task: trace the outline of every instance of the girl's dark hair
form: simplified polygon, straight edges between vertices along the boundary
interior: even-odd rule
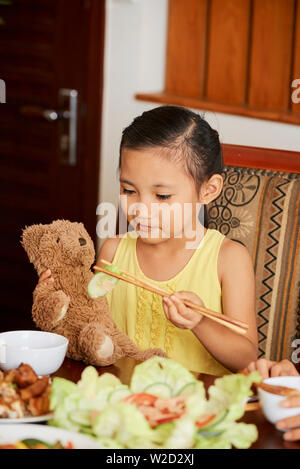
[[[132,149],[136,150],[150,148],[159,147],[172,150],[168,155],[170,158],[182,161],[187,171],[192,177],[198,190],[203,182],[208,179],[214,174],[222,174],[223,166],[222,152],[218,132],[210,127],[210,125],[199,115],[194,112],[182,107],[166,105],[158,107],[146,112],[135,118],[131,124],[123,130],[120,148],[120,159],[119,168],[121,164],[121,153],[123,149]]]
[[[121,167],[121,155],[123,149],[141,150],[154,147],[170,150],[167,154],[170,159],[178,161],[182,161],[187,172],[194,180],[197,192],[203,183],[207,180],[214,174],[221,174],[223,169],[223,163],[222,152],[218,132],[210,127],[210,125],[198,114],[188,109],[181,107],[168,105],[158,107],[146,112],[135,118],[131,124],[123,130],[120,148],[120,153],[119,170]]]

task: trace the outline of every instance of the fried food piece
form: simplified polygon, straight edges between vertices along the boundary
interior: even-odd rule
[[[11,411],[14,412],[14,418],[21,418],[25,416],[26,412],[26,408],[24,403],[19,399],[14,401],[10,404]]]
[[[1,382],[0,391],[0,398],[1,398],[7,403],[9,403],[19,398],[18,394],[16,390],[10,383],[6,383],[6,381],[5,380],[2,384]]]
[[[1,398],[1,395],[0,397],[0,424],[1,422],[1,418],[21,418],[25,416],[26,412],[25,404],[20,400],[19,399],[11,400],[8,401]]]
[[[50,402],[51,386],[49,385],[46,389],[41,396],[36,397],[32,397],[29,401],[28,408],[30,412],[33,416],[39,416],[48,413],[50,409]]]
[[[34,383],[26,388],[20,390],[20,394],[23,401],[28,401],[32,398],[40,395],[44,392],[47,387],[49,383],[49,377],[47,376],[43,376],[43,377],[39,379]]]
[[[30,365],[29,365],[22,363],[18,368],[16,371],[17,372],[16,374],[15,381],[19,388],[26,388],[26,387],[34,384],[38,379],[38,377]]]
[[[12,384],[15,383],[16,378],[18,371],[17,373],[17,369],[13,369],[4,373],[4,379],[3,381],[8,384]]]

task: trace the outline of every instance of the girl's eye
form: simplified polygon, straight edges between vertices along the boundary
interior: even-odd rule
[[[170,195],[156,194],[157,198],[161,199],[162,200],[166,200],[170,198],[172,196]]]
[[[123,194],[127,194],[130,195],[134,193],[134,191],[123,188],[122,189]]]

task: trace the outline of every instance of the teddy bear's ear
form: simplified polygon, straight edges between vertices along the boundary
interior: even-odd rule
[[[22,236],[21,243],[27,254],[29,258],[30,262],[34,264],[38,256],[39,252],[39,247],[41,239],[45,229],[45,225],[40,224],[38,225],[34,225],[27,227],[23,230]]]

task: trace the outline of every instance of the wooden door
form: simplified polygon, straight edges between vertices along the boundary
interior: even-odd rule
[[[0,202],[1,218],[0,241],[0,322],[3,330],[3,323],[18,329],[31,325],[32,292],[37,282],[37,276],[20,244],[23,227],[36,223],[48,223],[55,219],[62,218],[84,223],[92,238],[96,241],[96,210],[98,193],[102,86],[105,0],[0,0],[0,78],[6,84],[6,103],[0,105]]]

